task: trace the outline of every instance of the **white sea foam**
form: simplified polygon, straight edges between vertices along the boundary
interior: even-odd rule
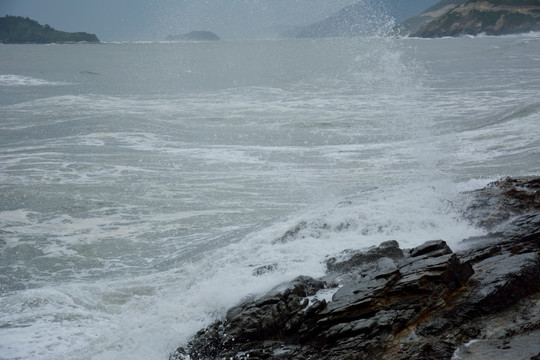
[[[66,82],[62,82],[48,81],[43,79],[25,76],[20,75],[8,74],[0,74],[0,86],[51,86],[70,85]]]
[[[347,248],[365,248],[385,240],[397,238],[404,247],[413,246],[432,238],[434,232],[442,237],[456,240],[465,235],[475,233],[462,226],[450,216],[441,215],[441,209],[432,209],[431,193],[418,197],[410,191],[397,191],[391,198],[369,200],[365,203],[337,207],[330,211],[326,207],[251,234],[241,241],[217,249],[207,257],[166,272],[130,279],[104,282],[98,281],[93,285],[73,284],[50,292],[46,289],[23,292],[25,300],[16,295],[6,298],[4,306],[12,316],[20,311],[33,320],[25,330],[8,334],[12,349],[6,349],[8,356],[48,358],[47,352],[62,354],[71,346],[80,349],[65,358],[81,356],[102,359],[113,359],[121,356],[166,357],[174,346],[187,339],[192,332],[221,316],[242,297],[261,293],[299,274],[319,276],[324,274],[324,265],[321,261],[328,255],[336,254]],[[305,231],[283,241],[277,241],[287,229],[295,226],[301,220],[308,224]],[[49,350],[40,354],[35,347],[27,347],[30,333],[42,331],[43,335],[36,341]],[[258,266],[274,265],[275,270],[259,276],[252,275]],[[77,337],[77,329],[84,328],[85,337]],[[351,224],[343,229],[338,226],[346,221]],[[21,324],[22,319],[16,318],[17,323]]]

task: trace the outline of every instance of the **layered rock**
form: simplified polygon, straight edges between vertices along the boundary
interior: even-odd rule
[[[498,181],[488,184],[485,188],[464,193],[463,195],[468,203],[463,214],[465,218],[480,227],[484,227],[491,231],[499,227],[508,226],[507,220],[518,215],[530,214],[540,211],[540,178],[536,177],[529,177],[515,178],[507,177]]]
[[[507,178],[478,191],[466,194],[471,200],[465,214],[475,221],[497,231],[485,236],[465,240],[470,247],[454,254],[443,240],[434,240],[412,249],[401,249],[396,241],[389,241],[367,251],[349,251],[327,261],[327,275],[320,279],[301,277],[272,291],[262,298],[249,300],[229,310],[225,318],[200,331],[186,347],[178,349],[169,359],[422,359],[450,359],[454,356],[464,359],[485,358],[508,358],[531,359],[540,357],[540,237],[539,178]],[[334,291],[331,302],[321,299],[317,294]]]

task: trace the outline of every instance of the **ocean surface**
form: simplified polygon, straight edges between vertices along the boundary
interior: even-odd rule
[[[427,40],[374,37],[369,38],[158,43],[108,43],[93,45],[0,45],[0,359],[166,359],[169,353],[245,297],[260,294],[299,275],[321,276],[325,270],[324,260],[347,249],[363,249],[395,238],[405,249],[433,239],[444,239],[456,250],[461,239],[483,233],[459,215],[466,201],[460,192],[481,187],[502,176],[540,175],[540,33],[499,37],[470,37]]]

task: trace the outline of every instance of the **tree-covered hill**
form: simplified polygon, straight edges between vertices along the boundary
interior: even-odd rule
[[[91,34],[84,32],[75,32],[73,33],[56,30],[48,25],[40,25],[37,21],[24,17],[8,15],[0,18],[0,43],[10,44],[25,43],[61,43],[84,42],[98,43],[100,41],[95,34]]]

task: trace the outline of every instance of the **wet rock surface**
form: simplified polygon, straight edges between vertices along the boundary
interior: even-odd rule
[[[454,254],[443,240],[434,240],[412,249],[401,249],[396,241],[389,241],[366,251],[349,251],[327,260],[327,275],[320,279],[300,277],[270,292],[262,298],[248,300],[229,310],[224,319],[197,333],[189,343],[170,356],[170,360],[191,359],[352,359],[540,359],[540,239],[539,178],[531,177],[517,179],[507,178],[478,191],[467,194],[472,200],[465,214],[483,227],[497,230],[487,235],[465,240],[469,247]],[[334,290],[331,301],[317,300],[317,292]]]
[[[463,196],[467,199],[469,203],[463,214],[465,218],[479,226],[492,230],[506,226],[505,221],[517,215],[530,214],[540,211],[540,177],[525,177],[517,178],[507,177],[498,181],[488,184],[485,188],[464,193]]]

